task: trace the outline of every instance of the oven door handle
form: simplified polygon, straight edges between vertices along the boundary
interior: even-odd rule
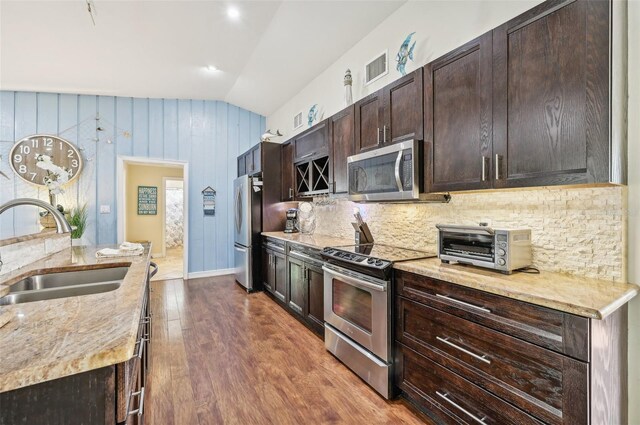
[[[380,292],[386,292],[387,289],[386,286],[367,282],[362,280],[359,280],[323,266],[323,271],[329,274],[339,278],[344,281],[348,284],[365,290],[374,290]]]

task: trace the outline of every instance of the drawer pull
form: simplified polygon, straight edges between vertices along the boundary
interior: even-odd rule
[[[138,351],[137,356],[140,360],[143,357],[145,342],[149,339],[142,337],[144,338],[141,338],[138,344]]]
[[[436,391],[436,394],[450,404],[467,415],[475,421],[480,424],[486,425],[485,421],[486,417],[486,415],[485,415],[481,418],[473,414],[449,398],[447,393],[443,393],[439,391]]]
[[[472,352],[454,343],[449,341],[449,337],[445,338],[439,337],[441,336],[436,336],[436,339],[450,346],[471,356],[475,358],[488,364],[492,364],[490,360],[486,358],[488,356],[486,355],[479,355]]]
[[[461,305],[481,311],[487,313],[492,313],[489,309],[472,304],[463,301],[444,295],[439,294],[435,293],[436,297],[443,298],[447,300]]]
[[[131,393],[131,398],[135,397],[136,396],[140,396],[140,399],[139,406],[137,409],[129,411],[128,415],[126,416],[134,415],[138,415],[139,417],[143,416],[144,412],[144,407],[145,389],[143,386],[140,391]]]

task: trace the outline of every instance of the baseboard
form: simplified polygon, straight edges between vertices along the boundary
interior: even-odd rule
[[[226,269],[222,269],[210,270],[198,272],[188,273],[188,279],[192,279],[219,276],[233,274],[235,273],[235,268],[230,268]]]

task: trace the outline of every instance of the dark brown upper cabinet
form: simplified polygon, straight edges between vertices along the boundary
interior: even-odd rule
[[[384,88],[384,105],[383,116],[384,118],[382,139],[384,145],[392,144],[410,139],[417,140],[423,140],[423,69],[419,68],[413,72],[404,76],[390,84]]]
[[[294,150],[294,162],[298,162],[328,155],[329,148],[328,125],[327,120],[323,120],[295,137]]]
[[[491,188],[492,183],[491,174],[492,136],[492,33],[490,32],[427,64],[424,68],[424,128],[425,150],[425,189],[430,192]]]
[[[281,197],[281,201],[293,201],[295,196],[294,177],[295,169],[293,163],[293,157],[294,145],[292,141],[288,141],[281,145],[281,159],[282,169],[281,190],[282,188]]]
[[[357,153],[411,139],[423,140],[423,70],[421,68],[387,85],[382,89],[362,99],[355,104],[355,136]]]
[[[355,103],[355,130],[356,152],[358,153],[376,148],[382,145],[383,116],[380,114],[383,109],[383,89],[376,92],[369,95]]]
[[[240,155],[237,159],[238,177],[246,174],[249,175],[253,175],[262,172],[262,167],[261,154],[262,156],[261,144],[259,143],[247,151]]]
[[[610,163],[609,50],[610,36],[609,2],[585,0],[566,1],[547,1],[493,30],[493,106],[494,114],[493,137],[494,187],[513,187],[604,182],[610,181]]]
[[[329,132],[331,160],[331,179],[333,183],[333,193],[342,193],[348,191],[347,157],[355,153],[355,107],[351,105],[328,119],[329,127]]]

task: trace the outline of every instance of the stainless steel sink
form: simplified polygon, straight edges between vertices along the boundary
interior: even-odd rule
[[[11,285],[9,294],[0,299],[0,305],[14,304],[92,294],[107,292],[119,288],[128,270],[128,266],[112,268],[53,273],[31,276]]]

